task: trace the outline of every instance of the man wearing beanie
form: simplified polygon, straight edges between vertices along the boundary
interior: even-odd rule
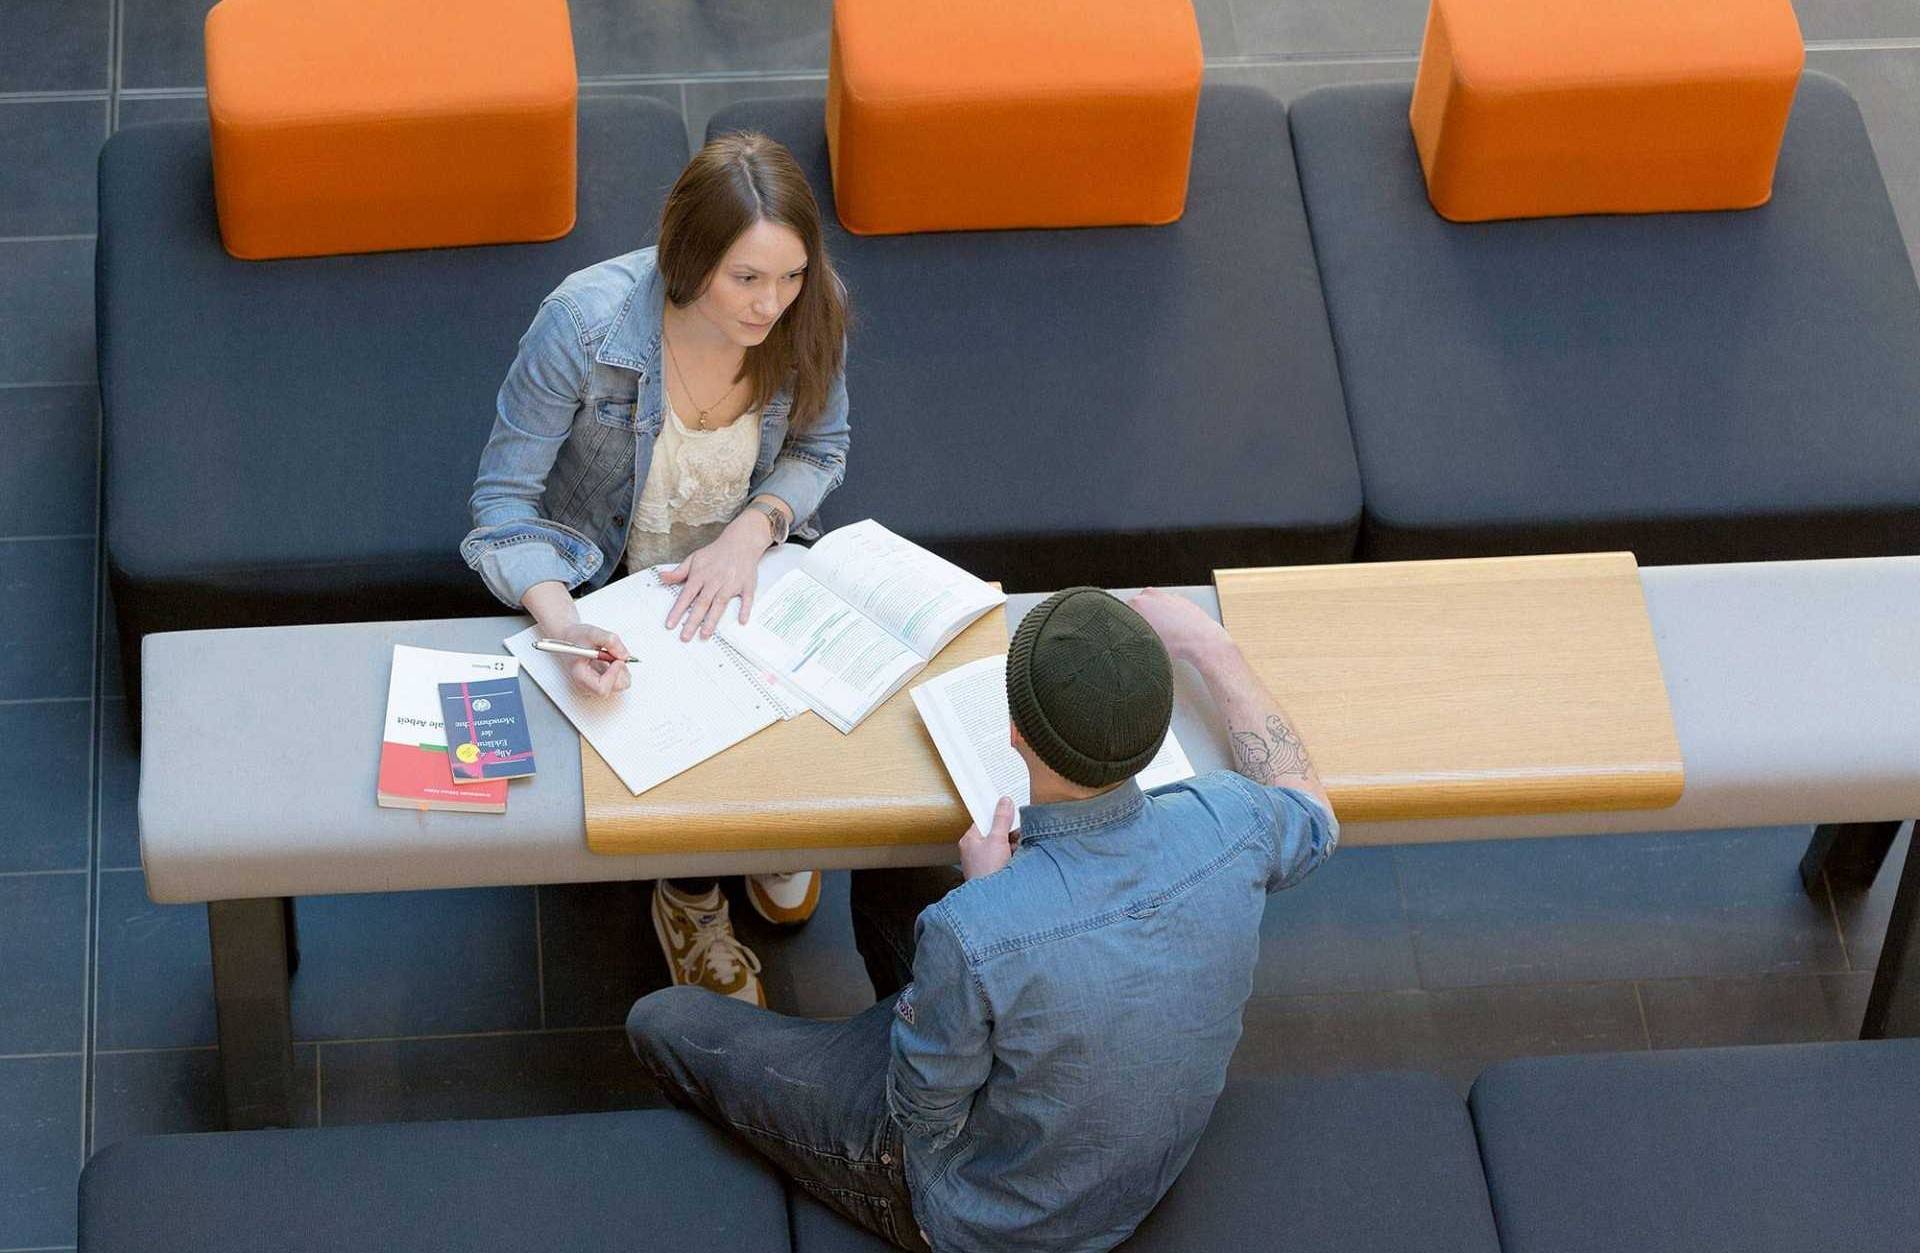
[[[1299,882],[1334,850],[1338,826],[1300,737],[1223,628],[1188,601],[1149,588],[1127,604],[1096,588],[1071,588],[1037,605],[1017,628],[1006,662],[1011,741],[1029,768],[1032,802],[1017,814],[1004,797],[988,832],[971,826],[959,841],[959,869],[864,871],[853,876],[854,935],[881,999],[868,1011],[838,1023],[792,1019],[692,988],[668,988],[637,1003],[628,1024],[636,1052],[670,1098],[709,1116],[780,1166],[810,1195],[901,1248],[956,1253],[1035,1249],[1071,1253],[1109,1249],[1128,1237],[1183,1169],[1209,1118],[1242,1026],[1266,895]],[[1235,767],[1143,793],[1133,778],[1157,753],[1172,718],[1174,664],[1195,667],[1225,722]]]

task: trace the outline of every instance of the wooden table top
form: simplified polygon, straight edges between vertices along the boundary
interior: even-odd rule
[[[587,740],[580,741],[588,847],[597,853],[673,853],[951,843],[969,826],[969,817],[914,706],[908,689],[946,670],[1008,649],[1005,609],[997,607],[971,625],[898,692],[845,736],[811,711],[776,724],[639,796],[631,794]]]
[[[1684,785],[1682,760],[1635,559],[1630,553],[1586,554],[1216,571],[1222,620],[1299,729],[1340,817],[1353,821],[1661,808],[1677,803]]]

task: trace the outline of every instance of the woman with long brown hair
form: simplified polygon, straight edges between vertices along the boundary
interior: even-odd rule
[[[820,212],[802,171],[785,147],[759,134],[735,133],[710,141],[683,170],[663,208],[657,244],[574,273],[543,301],[499,393],[495,418],[470,501],[474,524],[461,553],[501,601],[532,614],[540,634],[603,651],[611,660],[572,659],[568,676],[583,693],[611,697],[632,684],[619,636],[579,619],[572,592],[600,587],[619,570],[663,566],[662,581],[680,588],[665,625],[709,638],[735,600],[743,623],[751,613],[759,557],[791,533],[811,537],[819,504],[843,477],[850,436],[844,374],[846,294],[823,249]],[[764,1004],[755,956],[734,936],[717,882],[658,883],[651,912],[675,981]],[[769,921],[791,925],[810,917],[819,896],[818,874],[750,876],[747,899]]]

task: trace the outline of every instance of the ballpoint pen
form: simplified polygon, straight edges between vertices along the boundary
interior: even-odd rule
[[[546,638],[534,640],[533,647],[538,651],[610,662],[627,661],[631,659],[617,657],[605,649],[577,645],[566,641]]]

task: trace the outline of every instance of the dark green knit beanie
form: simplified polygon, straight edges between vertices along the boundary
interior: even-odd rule
[[[1040,760],[1070,781],[1090,788],[1119,783],[1142,770],[1158,751],[1170,724],[1173,703],[1172,670],[1169,656],[1155,632],[1137,612],[1100,588],[1076,587],[1060,591],[1032,609],[1013,636],[1007,662],[1007,692],[1012,721]]]

